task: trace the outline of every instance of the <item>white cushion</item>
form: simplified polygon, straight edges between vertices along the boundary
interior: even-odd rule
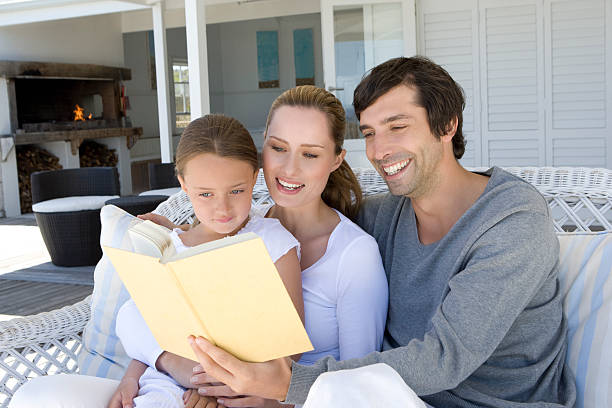
[[[43,213],[66,212],[90,210],[94,210],[102,208],[108,200],[120,197],[117,195],[109,195],[107,196],[75,196],[59,198],[43,201],[32,205],[33,212]]]
[[[140,196],[153,195],[163,195],[170,196],[182,190],[181,189],[180,187],[171,187],[173,188],[159,189],[145,191],[139,194]]]
[[[562,293],[564,294],[564,310],[568,323],[568,351],[566,362],[575,374],[577,390],[576,408],[608,407],[612,396],[612,332],[612,233],[600,233],[570,234],[559,233],[560,249],[560,264],[559,275]]]
[[[78,356],[78,366],[81,374],[117,379],[121,378],[130,359],[126,354],[115,331],[115,324],[117,312],[120,306],[130,298],[128,293],[107,256],[104,254],[96,266],[94,273],[94,287],[91,306],[91,317],[83,332],[83,346]],[[134,247],[127,231],[129,227],[143,221],[112,205],[102,207],[101,214],[101,234],[100,241],[101,245],[132,251]]]

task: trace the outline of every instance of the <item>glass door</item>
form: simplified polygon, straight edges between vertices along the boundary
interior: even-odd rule
[[[365,145],[358,127],[359,125],[352,105],[353,93],[365,72],[388,59],[404,55],[413,55],[416,51],[414,12],[414,0],[370,0],[365,3],[355,3],[355,0],[321,0],[321,8],[324,78],[326,89],[334,93],[342,103],[346,112],[347,122],[347,130],[345,138],[345,147],[347,151],[347,160],[352,167],[369,166],[365,153]]]

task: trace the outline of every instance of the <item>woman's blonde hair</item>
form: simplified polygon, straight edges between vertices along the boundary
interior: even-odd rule
[[[266,136],[270,124],[277,109],[283,106],[290,106],[312,108],[325,114],[335,146],[335,154],[339,155],[342,151],[346,125],[345,112],[341,102],[335,96],[324,89],[309,85],[303,85],[288,90],[281,94],[272,104],[268,116],[266,126]],[[322,194],[323,201],[329,206],[338,210],[351,219],[355,217],[361,203],[362,191],[355,175],[347,162],[344,159],[339,168],[331,173],[326,186]]]
[[[222,157],[231,158],[248,162],[255,171],[259,169],[257,150],[249,132],[237,119],[220,114],[208,114],[189,123],[183,132],[177,147],[175,161],[177,174],[184,178],[185,165],[192,157],[205,153],[212,153]]]

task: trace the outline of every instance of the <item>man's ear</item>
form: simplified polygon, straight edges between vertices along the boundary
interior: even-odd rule
[[[332,167],[332,172],[338,169],[344,160],[346,155],[346,151],[345,149],[341,149],[343,150],[337,155],[336,156],[334,163]]]
[[[453,137],[456,133],[458,125],[458,118],[455,116],[448,124],[446,128],[446,133],[440,137],[440,140],[446,142],[451,142]]]

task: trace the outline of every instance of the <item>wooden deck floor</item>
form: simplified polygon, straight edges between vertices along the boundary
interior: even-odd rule
[[[93,291],[93,267],[75,268],[63,268],[52,265],[34,218],[30,215],[20,217],[10,218],[0,218],[0,320],[7,320],[15,317],[29,315],[52,310],[74,303],[88,296]]]
[[[0,314],[9,317],[22,316],[34,314],[55,309],[78,302],[92,293],[93,286],[39,282],[34,282],[15,280],[0,279]]]

